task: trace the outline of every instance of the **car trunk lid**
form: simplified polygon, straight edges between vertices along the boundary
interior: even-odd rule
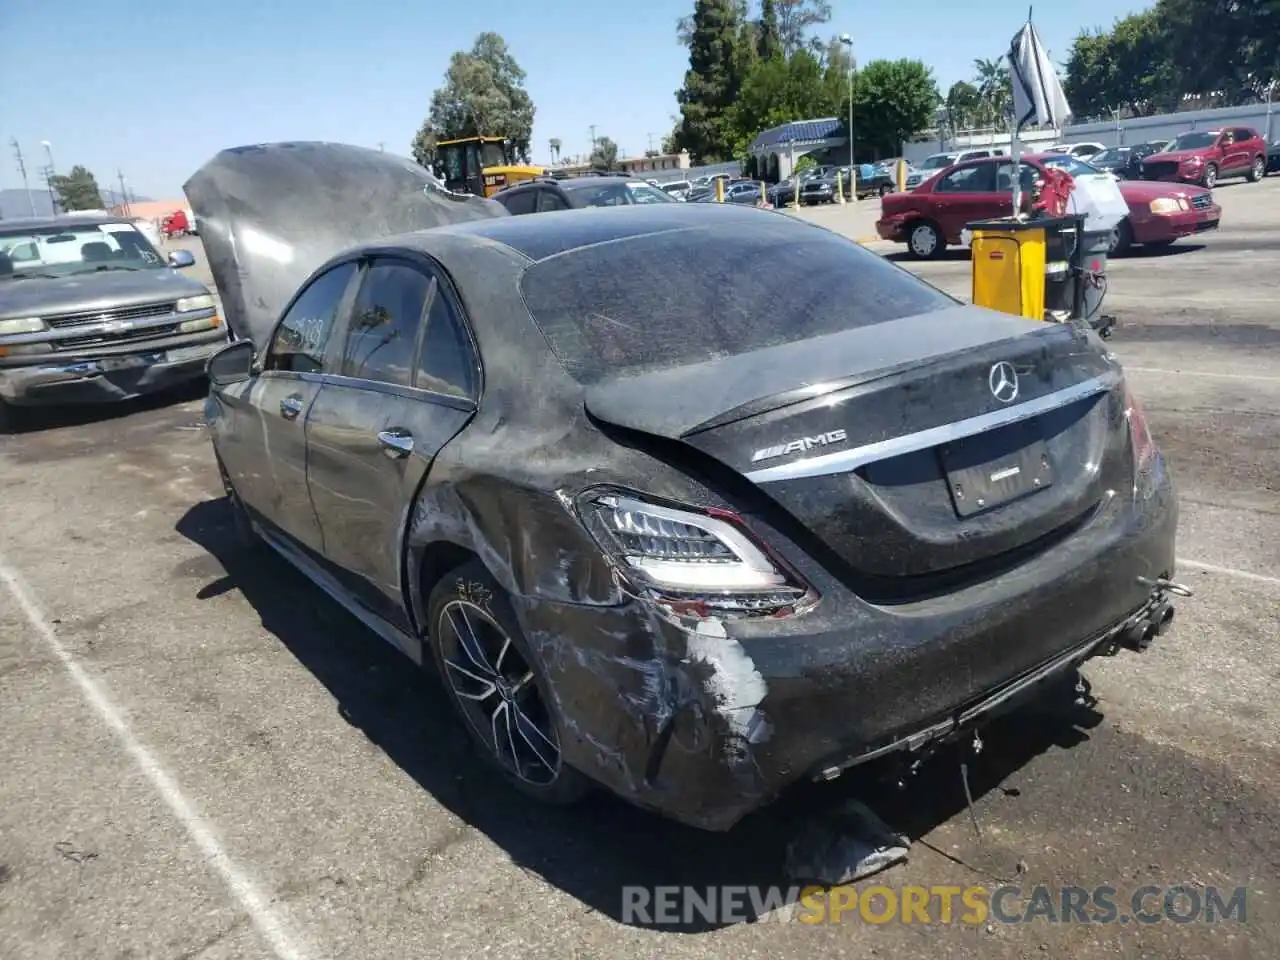
[[[1084,521],[1128,475],[1127,438],[1117,390],[1121,373],[1093,336],[1070,325],[1039,324],[973,307],[957,307],[672,369],[604,380],[587,389],[586,408],[599,420],[682,443],[743,475],[802,527],[815,534],[836,561],[863,577],[917,583],[1027,549]]]

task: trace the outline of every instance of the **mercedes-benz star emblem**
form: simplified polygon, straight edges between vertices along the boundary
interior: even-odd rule
[[[993,396],[1002,403],[1010,403],[1017,398],[1019,391],[1019,385],[1017,372],[1013,365],[1005,360],[993,365],[990,371],[988,381],[990,390]]]

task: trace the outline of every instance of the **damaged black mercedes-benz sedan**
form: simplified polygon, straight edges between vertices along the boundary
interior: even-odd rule
[[[242,338],[211,361],[207,413],[219,466],[241,532],[269,543],[379,634],[420,663],[433,661],[478,747],[529,795],[566,802],[594,781],[633,801],[702,828],[725,829],[793,784],[898,751],[910,756],[967,728],[1094,655],[1144,645],[1171,620],[1177,506],[1171,479],[1120,367],[1091,331],[968,307],[842,236],[783,214],[726,205],[668,204],[511,217],[490,201],[451,195],[413,163],[339,144],[275,144],[220,153],[187,183],[230,322]]]

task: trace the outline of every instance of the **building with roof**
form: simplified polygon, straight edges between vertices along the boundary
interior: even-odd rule
[[[825,154],[839,147],[847,147],[849,139],[841,133],[842,123],[838,118],[823,118],[790,122],[762,132],[750,143],[749,152],[755,163],[757,174],[763,179],[774,181],[790,177],[800,158],[809,155],[822,162],[826,159]]]

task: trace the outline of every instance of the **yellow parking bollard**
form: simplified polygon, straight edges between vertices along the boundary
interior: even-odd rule
[[[855,168],[851,167],[850,176],[850,202],[856,202],[858,198],[857,191],[857,173]]]
[[[905,159],[900,158],[896,164],[895,176],[897,191],[904,192],[906,188],[906,182],[908,165]]]
[[[800,176],[797,174],[793,176],[793,188],[792,199],[788,205],[793,209],[799,209],[800,204],[799,200],[800,190]]]
[[[842,171],[837,171],[836,180],[836,202],[843,205],[846,201],[842,187]]]
[[[763,206],[768,206],[768,197],[765,183],[761,180],[760,187],[760,199]]]
[[[725,182],[723,178],[717,178],[715,182],[715,188],[716,202],[723,203],[725,199],[725,190],[724,188]]]

